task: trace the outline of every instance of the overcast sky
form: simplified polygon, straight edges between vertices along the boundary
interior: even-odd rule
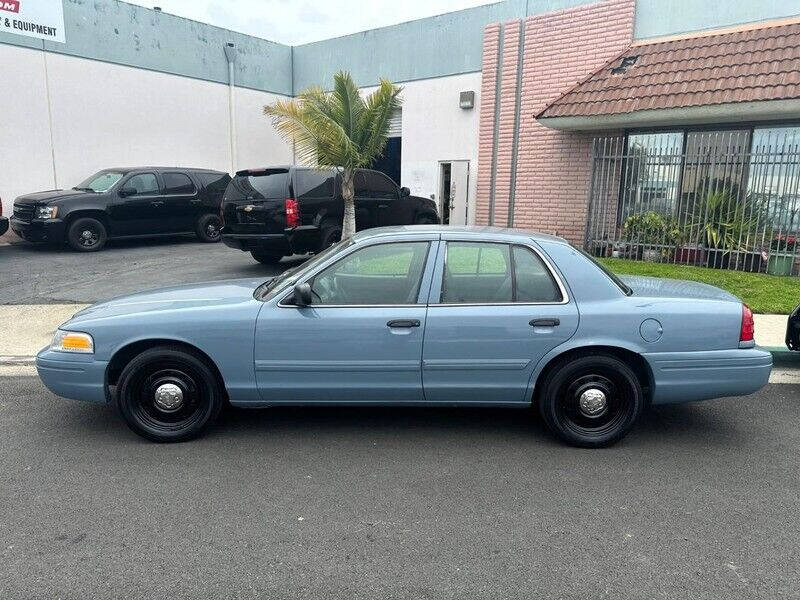
[[[293,45],[320,40],[493,2],[490,0],[242,0],[126,0],[133,3],[148,7],[160,6],[163,11],[274,41]]]

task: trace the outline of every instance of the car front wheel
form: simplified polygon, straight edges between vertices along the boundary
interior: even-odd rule
[[[562,440],[574,446],[593,448],[611,445],[626,435],[642,412],[644,403],[644,395],[637,375],[625,362],[612,355],[587,353],[561,361],[545,376],[539,401],[540,412],[549,429]]]
[[[79,218],[70,224],[67,234],[67,241],[72,248],[81,252],[91,252],[100,250],[105,246],[107,239],[107,232],[103,223],[96,219],[88,217]]]
[[[202,357],[179,347],[161,346],[146,350],[131,360],[121,373],[117,388],[117,405],[128,426],[139,435],[154,442],[177,442],[189,440],[200,435],[215,421],[224,402],[224,393],[215,373]]]

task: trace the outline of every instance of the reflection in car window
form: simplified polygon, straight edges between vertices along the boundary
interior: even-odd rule
[[[115,171],[101,171],[85,180],[73,189],[85,190],[89,190],[100,193],[105,192],[112,188],[124,175],[124,173]]]
[[[159,186],[155,175],[151,173],[143,173],[132,176],[124,185],[124,189],[134,191],[135,195],[140,195],[159,194]]]
[[[332,265],[313,278],[312,289],[314,296],[314,305],[349,305],[416,304],[429,242],[400,242],[369,246],[356,251]]]

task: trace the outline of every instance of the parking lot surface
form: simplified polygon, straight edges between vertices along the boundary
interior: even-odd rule
[[[113,241],[103,251],[91,253],[78,253],[65,247],[25,243],[9,233],[0,240],[11,244],[0,245],[0,304],[92,303],[120,295],[168,285],[234,278],[261,276],[268,277],[302,260],[287,258],[278,266],[267,266],[255,262],[249,254],[229,248],[220,243],[212,244],[202,243],[189,236],[183,237]]]
[[[34,377],[0,378],[0,565],[0,598],[86,597],[443,598],[797,598],[800,582],[797,569],[799,520],[800,385],[772,385],[753,397],[655,409],[620,445],[601,451],[578,450],[556,443],[529,411],[481,409],[282,408],[256,411],[228,410],[208,437],[180,445],[154,445],[132,435],[111,409],[54,398]]]

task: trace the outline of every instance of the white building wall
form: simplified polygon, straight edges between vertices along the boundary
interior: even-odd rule
[[[470,160],[468,210],[469,224],[474,223],[474,210],[477,185],[478,135],[480,105],[481,73],[469,73],[458,75],[403,83],[402,136],[402,155],[401,176],[402,184],[410,188],[412,194],[424,197],[434,194],[439,202],[439,161]],[[475,108],[468,110],[459,108],[459,95],[460,91],[475,91]]]
[[[228,89],[226,85],[85,59],[5,45],[0,45],[0,64],[14,67],[4,69],[4,80],[9,83],[0,129],[0,190],[4,214],[10,214],[15,196],[45,189],[72,187],[97,170],[112,167],[145,165],[188,166],[230,171],[230,152],[228,107]],[[263,107],[282,96],[237,87],[236,91],[237,145],[237,168],[291,162],[292,150],[277,134],[263,113]],[[45,87],[45,59],[52,114],[52,147]],[[55,150],[55,182],[51,147]]]

